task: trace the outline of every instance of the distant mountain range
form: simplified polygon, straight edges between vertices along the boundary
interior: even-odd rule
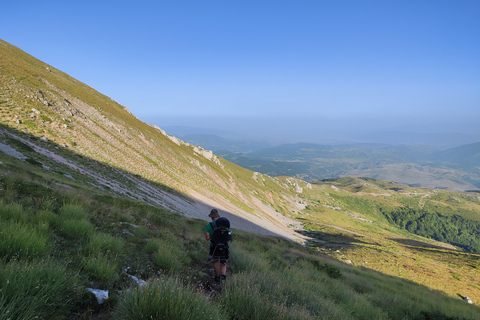
[[[323,145],[311,143],[300,143],[276,145],[266,142],[260,142],[238,141],[214,135],[197,134],[178,135],[184,140],[210,150],[226,159],[243,167],[272,176],[291,176],[310,181],[347,176],[367,177],[394,181],[411,185],[458,190],[456,191],[480,189],[480,156],[479,143],[470,144],[453,148],[440,147],[436,145],[410,144],[358,143],[331,145]],[[417,171],[422,170],[422,175]]]

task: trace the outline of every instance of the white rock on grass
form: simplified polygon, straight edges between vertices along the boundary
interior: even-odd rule
[[[95,296],[97,300],[98,304],[102,304],[108,299],[109,295],[109,294],[108,290],[103,290],[97,289],[87,288],[88,291],[93,293]]]
[[[127,275],[139,286],[142,287],[146,285],[147,283],[146,281],[139,279],[135,276],[131,275]]]

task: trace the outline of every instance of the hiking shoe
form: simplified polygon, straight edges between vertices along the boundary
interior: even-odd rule
[[[215,282],[220,282],[220,277],[216,276],[214,278]]]
[[[226,280],[226,275],[222,275],[221,277],[221,281],[225,282]]]

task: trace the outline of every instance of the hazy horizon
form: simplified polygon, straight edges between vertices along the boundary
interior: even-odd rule
[[[102,2],[87,0],[80,2],[62,2],[11,1],[3,4],[5,14],[0,21],[1,38],[43,61],[63,71],[126,106],[140,119],[159,126],[188,124],[208,128],[218,128],[261,138],[295,141],[333,141],[351,139],[381,131],[392,131],[430,133],[456,133],[480,136],[480,82],[479,1],[471,0],[447,1],[413,1],[389,2],[378,0],[363,2],[348,0],[340,2],[324,1],[255,1],[229,2],[213,0],[208,2],[188,1]]]
[[[159,117],[152,116],[139,119],[159,127],[170,134],[210,134],[234,140],[271,141],[275,143],[287,143],[304,142],[332,144],[359,142],[384,143],[425,144],[449,147],[472,143],[480,142],[480,127],[474,121],[456,124],[435,122],[427,124],[405,123],[398,123],[394,125],[377,119],[371,121],[355,119],[296,118],[264,117],[250,118],[210,116],[184,117],[175,116]],[[419,140],[415,143],[398,141],[394,141],[394,137],[390,137],[385,133],[400,133],[418,135]],[[415,140],[415,136],[406,136],[405,141]]]

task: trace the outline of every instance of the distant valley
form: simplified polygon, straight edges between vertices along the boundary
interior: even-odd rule
[[[248,169],[272,176],[291,176],[307,181],[311,181],[349,176],[375,178],[415,186],[463,191],[480,189],[480,143],[468,144],[453,148],[448,148],[431,145],[372,143],[357,143],[334,145],[325,145],[310,143],[276,144],[266,141],[247,141],[235,140],[208,134],[193,134],[193,127],[188,134],[181,134],[181,130],[177,131],[176,135],[187,142],[201,146],[234,163]]]

